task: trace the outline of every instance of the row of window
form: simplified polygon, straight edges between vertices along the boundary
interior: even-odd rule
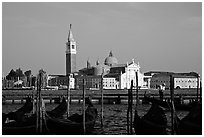
[[[187,82],[191,83],[192,82],[193,83],[197,81],[193,81],[189,80],[187,81],[175,81],[178,82]]]
[[[84,79],[86,81],[90,82],[93,81],[97,82],[101,80],[99,79]],[[83,79],[78,79],[79,82],[82,82],[83,80]]]
[[[104,87],[115,87],[115,85],[111,84],[110,85],[108,84],[103,84]]]
[[[171,81],[161,81],[155,80],[157,81],[150,81],[153,83],[159,83],[157,82],[164,83],[169,83]]]
[[[197,88],[197,86],[191,85],[186,85],[184,86],[178,86],[176,87],[185,88],[183,87],[188,88]],[[151,85],[150,88],[157,88],[157,85]]]
[[[75,49],[75,45],[71,45],[72,49]],[[68,45],[68,49],[70,49],[70,45]]]
[[[171,81],[161,81],[155,80],[157,81],[150,81],[153,83],[158,83],[156,82],[165,83],[169,83]],[[191,83],[192,82],[193,83],[198,81],[194,81],[188,80],[189,81],[185,80],[186,81],[180,80],[182,81],[176,81],[176,83],[184,82],[188,82]]]

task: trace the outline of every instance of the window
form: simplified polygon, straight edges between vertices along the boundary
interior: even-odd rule
[[[76,48],[74,47],[76,46],[72,45],[72,49]]]

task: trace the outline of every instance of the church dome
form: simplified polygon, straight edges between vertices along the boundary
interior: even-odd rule
[[[106,58],[104,64],[110,66],[115,65],[113,64],[118,64],[118,62],[117,58],[113,56],[112,51],[111,51],[109,55],[110,56]]]

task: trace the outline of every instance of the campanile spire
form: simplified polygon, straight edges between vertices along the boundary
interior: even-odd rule
[[[72,24],[70,24],[70,27],[68,37],[68,42],[72,42],[73,41],[74,42],[75,41],[71,30]]]
[[[76,45],[76,41],[75,41],[71,30],[72,26],[72,24],[70,24],[69,28],[70,26],[68,37],[66,44],[66,75],[70,75],[68,74],[76,72],[76,52],[77,54]]]

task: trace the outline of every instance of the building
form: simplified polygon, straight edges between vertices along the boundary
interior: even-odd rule
[[[88,59],[87,64],[88,65],[84,68],[79,70],[79,72],[83,77],[81,78],[83,78],[87,77],[88,79],[87,80],[92,82],[89,82],[93,84],[88,84],[89,86],[87,87],[92,88],[97,88],[99,84],[94,83],[95,79],[101,78],[100,77],[102,74],[103,76],[103,88],[106,89],[129,89],[131,85],[131,81],[133,80],[133,84],[135,88],[136,86],[136,73],[138,76],[138,86],[142,88],[144,87],[144,76],[140,71],[140,65],[134,62],[134,58],[131,63],[122,64],[118,64],[118,61],[116,57],[114,57],[112,51],[110,51],[109,56],[105,58],[104,63],[105,64],[100,64],[98,59],[96,62],[96,64],[95,66],[91,66],[91,64]],[[78,88],[82,86],[78,85],[78,84],[82,84],[78,81],[80,80],[75,80],[79,82],[76,83]],[[81,80],[80,76],[76,78]],[[93,79],[93,81],[92,80],[89,79]]]
[[[170,74],[174,72],[157,71],[150,71],[145,73],[144,74],[144,87],[147,87],[149,90],[151,87],[151,79],[153,75],[158,74],[162,74],[160,73],[165,74],[169,74],[170,72]]]
[[[131,63],[127,63],[126,65],[117,66],[116,68],[114,67],[110,69],[115,69],[115,71],[121,70],[122,68],[121,74],[119,78],[119,88],[122,89],[130,89],[131,85],[131,81],[133,81],[133,85],[134,87],[132,88],[136,88],[136,76],[138,79],[138,86],[139,88],[143,88],[144,86],[143,82],[144,76],[140,71],[140,67],[139,63],[135,63],[134,60],[133,58]],[[111,71],[112,73],[112,70]]]
[[[83,79],[84,81],[84,88],[89,89],[100,89],[101,87],[101,82],[103,82],[103,89],[117,89],[117,87],[118,87],[116,83],[117,83],[114,77],[110,77],[104,76],[102,81],[101,78],[102,80],[102,76],[98,75],[93,76],[95,75],[91,76],[76,76],[76,89],[83,89]]]
[[[87,76],[79,75],[75,77],[76,82],[75,85],[76,83],[75,88],[78,89],[83,89],[83,85],[85,89],[100,89],[101,85],[101,76],[93,76],[95,75],[90,76],[86,75]],[[84,84],[83,82],[84,79]]]
[[[76,41],[74,39],[71,29],[71,25],[70,23],[70,28],[67,41],[66,44],[66,75],[68,75],[72,73],[76,72],[76,56],[77,50]]]
[[[119,84],[115,77],[110,77],[107,75],[108,76],[104,76],[103,79],[103,89],[118,89],[119,87],[119,85],[117,84]]]
[[[185,88],[195,88],[199,87],[200,78],[199,78],[197,73],[193,72],[187,73],[180,73],[166,72],[162,72],[160,73],[154,74],[151,79],[150,89],[151,88],[158,88],[160,85],[165,84],[165,88],[168,89],[170,88],[170,76],[171,74],[174,78],[174,88],[178,89]]]
[[[47,87],[50,88],[54,87],[63,88],[61,89],[65,88],[66,90],[68,83],[68,77],[64,75],[48,75],[47,81],[48,85]],[[71,75],[70,73],[69,78],[69,87],[70,89],[74,89],[75,87],[75,80],[72,73]]]

